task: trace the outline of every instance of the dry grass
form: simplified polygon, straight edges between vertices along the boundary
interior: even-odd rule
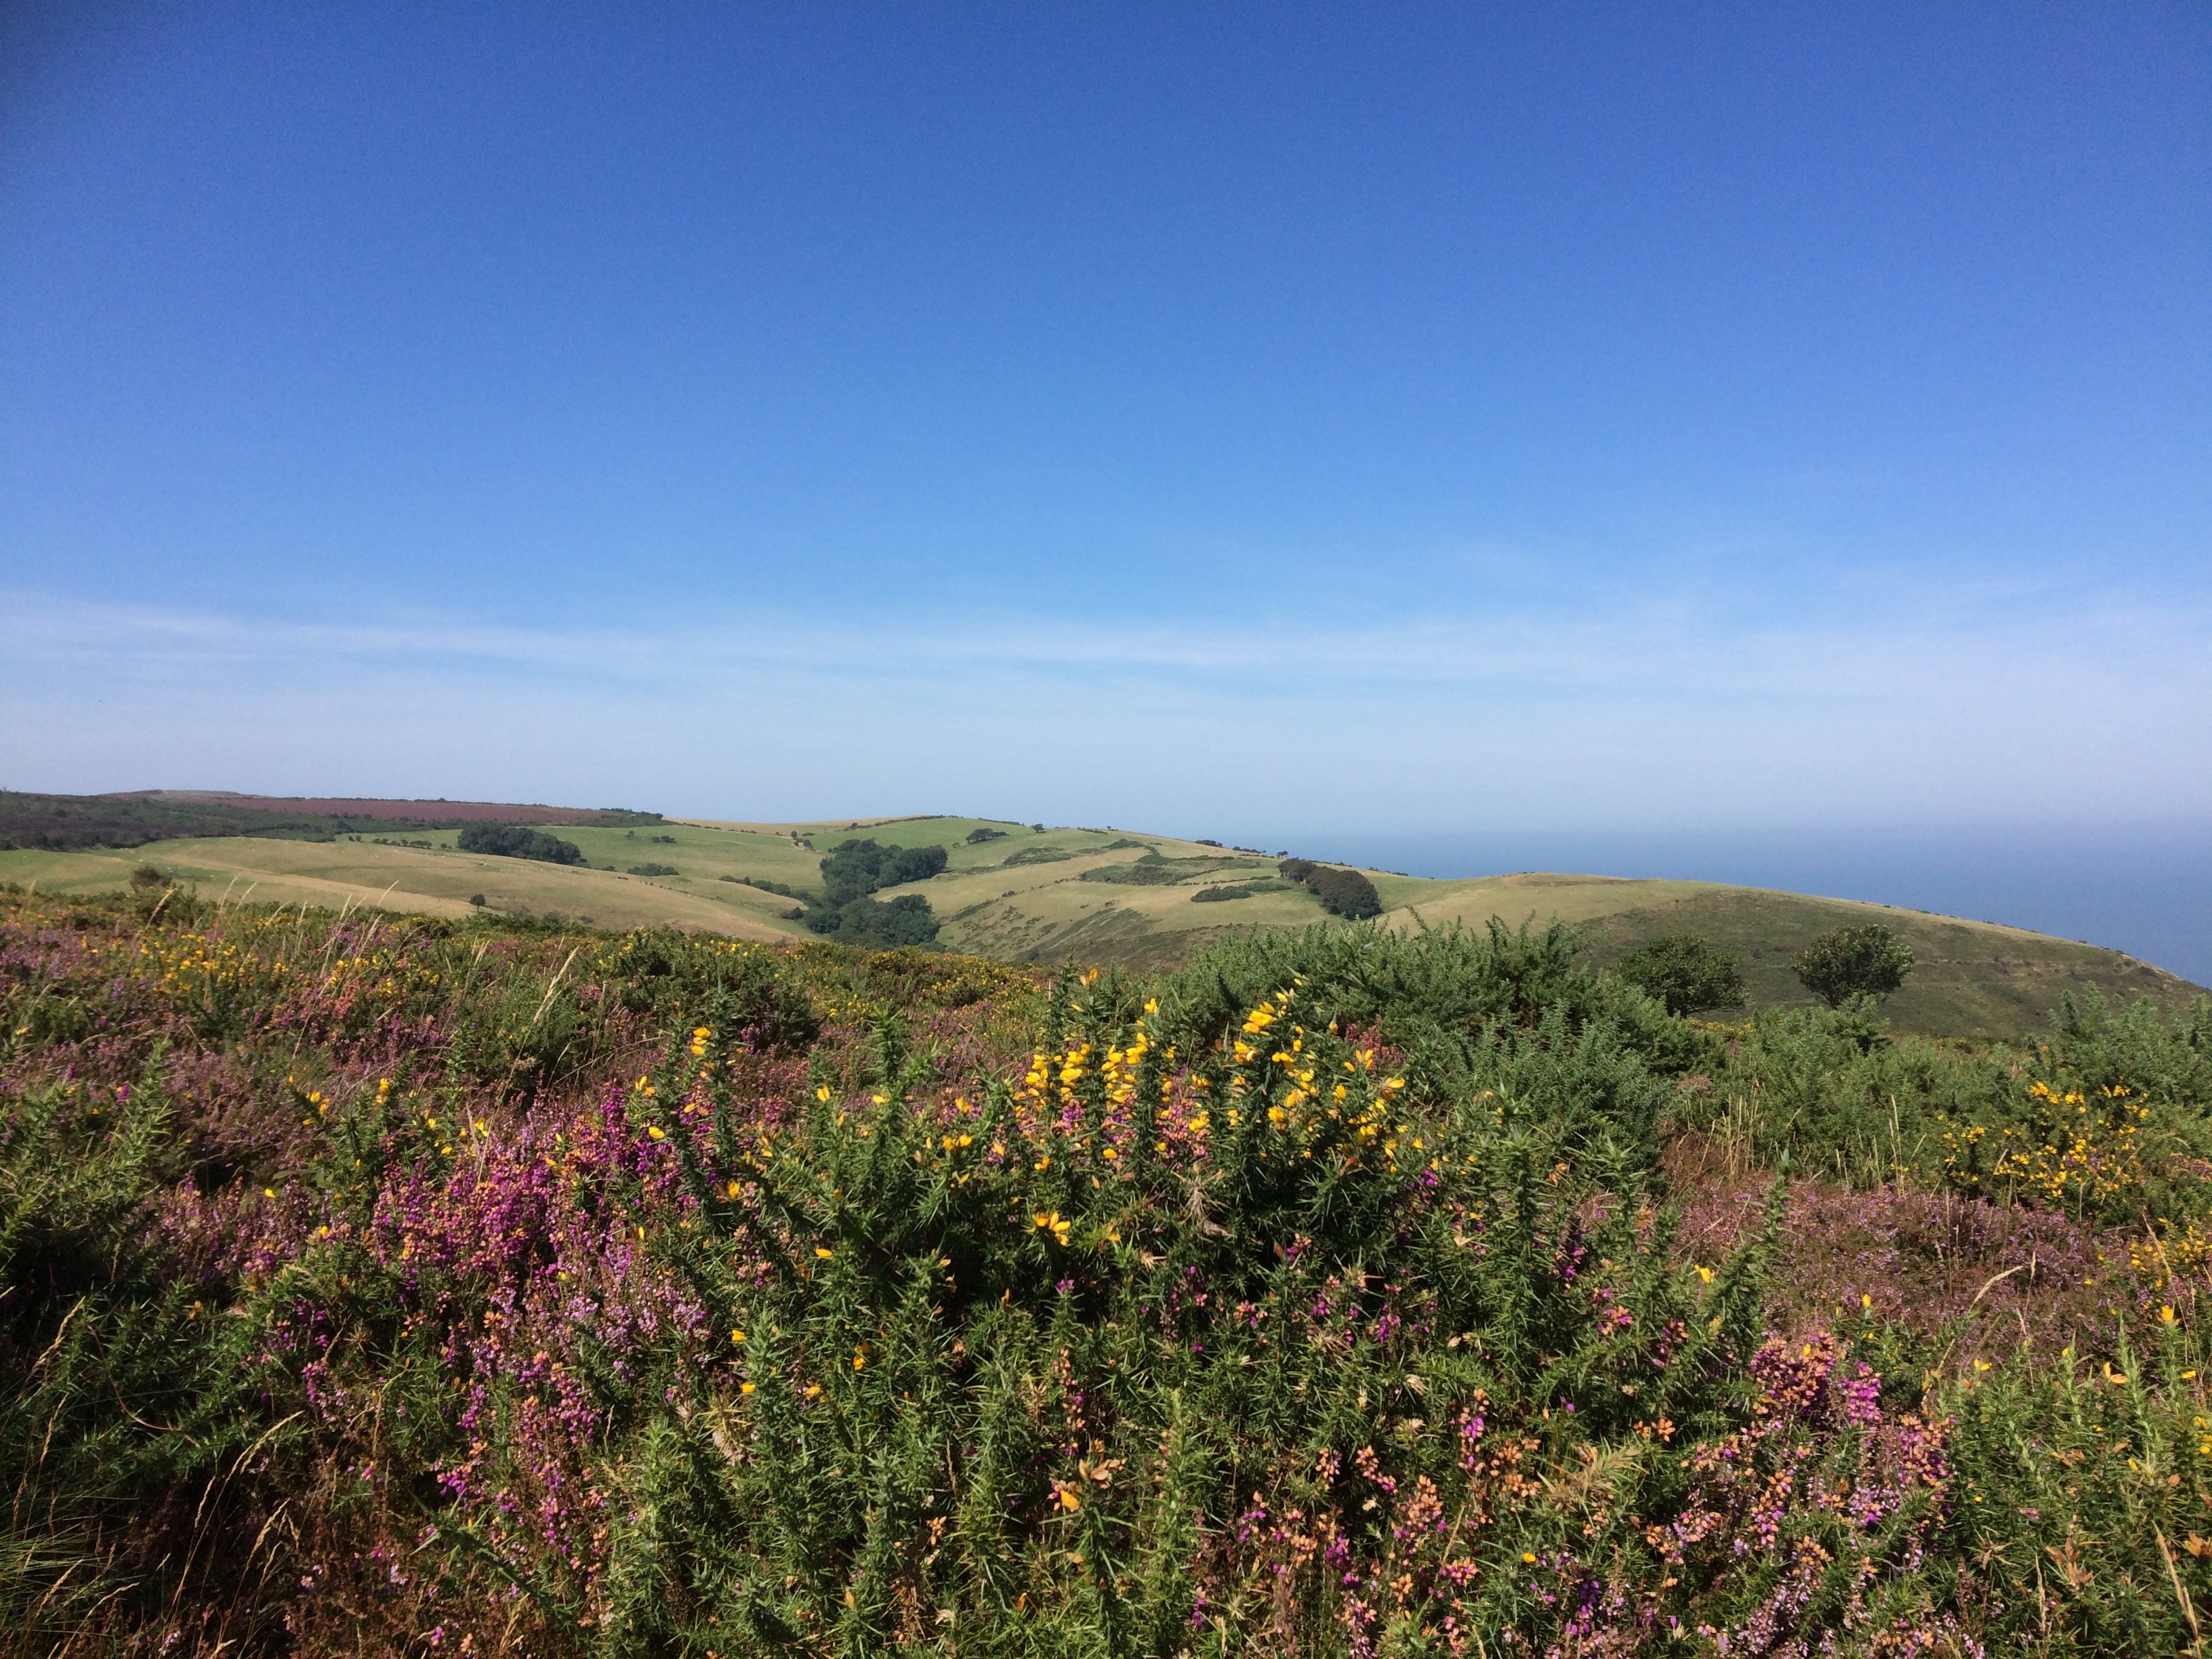
[[[948,848],[946,872],[909,890],[929,898],[948,948],[1013,962],[1105,962],[1147,969],[1176,965],[1205,945],[1238,930],[1297,928],[1324,919],[1316,900],[1302,890],[1270,891],[1228,903],[1194,903],[1198,890],[1272,876],[1273,860],[1182,839],[1108,829],[1031,829],[1003,821],[939,816],[775,823],[681,821],[631,830],[563,827],[558,833],[580,848],[594,868],[581,869],[458,853],[450,831],[417,833],[433,849],[377,845],[370,836],[319,842],[234,838],[170,842],[114,853],[0,853],[0,878],[60,893],[117,890],[135,866],[151,861],[197,884],[204,895],[315,905],[369,904],[449,916],[466,913],[471,893],[507,912],[587,917],[600,927],[669,926],[752,939],[808,937],[786,913],[797,901],[740,884],[748,876],[804,891],[817,884],[820,856],[848,837]],[[1788,969],[1789,955],[1819,931],[1879,919],[1906,938],[1920,966],[1887,1010],[1899,1029],[1955,1036],[2014,1036],[2036,1028],[2063,991],[2095,987],[2183,1006],[2196,988],[2113,951],[1984,923],[1710,883],[1532,872],[1440,882],[1370,871],[1393,929],[1560,921],[1586,928],[1601,965],[1658,933],[1698,932],[1741,957],[1754,1006],[1808,1001]],[[1082,878],[1154,854],[1182,866],[1173,884],[1137,886]],[[677,876],[630,877],[629,868],[649,863],[673,866]],[[978,827],[1003,830],[1002,838],[969,843]],[[1010,856],[1061,855],[1008,865]]]

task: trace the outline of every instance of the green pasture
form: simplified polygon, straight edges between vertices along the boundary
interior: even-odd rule
[[[1145,970],[1176,966],[1207,945],[1241,933],[1303,927],[1325,917],[1312,894],[1279,881],[1272,857],[1137,831],[935,816],[782,823],[674,821],[631,829],[560,827],[589,868],[461,853],[453,831],[394,832],[383,845],[373,831],[320,842],[228,837],[178,840],[118,851],[0,853],[0,879],[61,894],[115,890],[147,862],[192,883],[204,896],[333,907],[365,905],[449,916],[468,914],[472,894],[507,914],[586,919],[602,927],[666,927],[754,939],[810,938],[790,912],[819,884],[819,859],[845,839],[947,848],[948,867],[934,878],[882,893],[921,892],[943,925],[940,943],[951,950],[1014,962],[1111,963]],[[1963,1036],[2015,1036],[2035,1028],[2063,993],[2094,988],[2184,1008],[2197,988],[2115,951],[1978,921],[1829,899],[1704,883],[1536,872],[1442,881],[1369,871],[1387,909],[1381,926],[1395,930],[1563,921],[1582,929],[1595,963],[1607,965],[1647,939],[1670,933],[1699,933],[1741,958],[1752,1006],[1808,1006],[1788,959],[1817,933],[1877,919],[1906,939],[1918,965],[1885,1011],[1899,1030]],[[1209,887],[1245,894],[1224,902],[1198,899]],[[791,888],[787,896],[745,884],[747,878]],[[978,829],[1003,834],[970,844]],[[630,874],[652,865],[674,873]]]
[[[1789,958],[1818,934],[1844,926],[1878,921],[1911,948],[1916,967],[1884,1009],[1899,1030],[1962,1036],[2020,1036],[2039,1029],[2064,993],[2091,989],[2148,1000],[2174,1013],[2185,1010],[2202,988],[2118,951],[2002,926],[1917,911],[1756,889],[1712,887],[1704,891],[1638,903],[1589,919],[1586,938],[1595,965],[1607,966],[1649,938],[1663,934],[1698,933],[1738,957],[1752,1006],[1817,1006],[1795,978]]]

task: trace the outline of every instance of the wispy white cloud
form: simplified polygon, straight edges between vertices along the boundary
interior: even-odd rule
[[[1253,617],[945,611],[836,622],[764,611],[686,616],[658,626],[524,627],[422,614],[345,623],[99,604],[0,594],[10,647],[0,668],[2,782],[68,789],[160,784],[632,801],[687,811],[774,814],[966,805],[983,811],[1170,823],[1234,809],[1240,820],[1408,826],[1615,821],[1634,815],[1673,823],[1996,817],[2017,811],[2094,820],[2119,809],[2171,816],[2212,813],[2212,618],[2113,608],[2069,616],[2062,633],[2027,633],[1972,594],[1790,622],[1728,616],[1705,596],[1583,594],[1572,607],[1523,605],[1338,623],[1316,605]]]

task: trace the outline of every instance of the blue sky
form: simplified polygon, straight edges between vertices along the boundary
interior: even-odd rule
[[[26,4],[0,15],[0,786],[79,791],[158,786],[541,799],[747,817],[938,810],[1261,834],[2212,823],[2212,14],[2197,6],[870,6],[744,8]]]

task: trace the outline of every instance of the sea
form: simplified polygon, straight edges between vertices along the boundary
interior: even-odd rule
[[[1979,831],[1954,829],[1733,833],[1617,830],[1595,831],[1346,832],[1247,842],[1273,848],[1291,844],[1298,855],[1427,877],[1459,878],[1534,870],[1711,881],[1887,904],[2015,927],[2120,951],[2202,986],[2212,986],[2212,824],[2142,828]]]

